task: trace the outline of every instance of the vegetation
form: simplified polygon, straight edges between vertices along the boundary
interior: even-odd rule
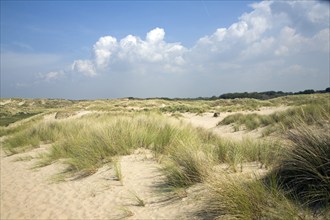
[[[289,200],[286,196],[275,184],[268,186],[259,180],[248,180],[241,178],[237,178],[221,175],[209,179],[208,185],[211,192],[207,196],[205,203],[208,205],[204,207],[205,212],[214,219],[223,217],[226,219],[302,219],[314,219],[308,216],[309,212],[303,210],[293,202]]]
[[[306,94],[325,93],[329,93],[330,91],[330,87],[323,90],[315,91],[311,89],[306,90],[293,93],[291,92],[273,91],[259,92],[255,92],[247,93],[249,92],[239,93],[229,93],[223,94],[218,97],[221,99],[228,99],[245,98],[249,98],[265,100],[285,96],[295,95]]]
[[[205,212],[213,218],[222,217],[232,219],[326,219],[330,217],[330,145],[329,125],[330,117],[329,94],[310,94],[281,97],[270,100],[240,99],[206,100],[144,100],[128,99],[66,102],[60,101],[66,110],[58,109],[48,103],[29,100],[12,100],[5,109],[9,112],[21,112],[20,108],[32,108],[35,104],[37,111],[42,113],[0,128],[0,136],[6,136],[1,144],[7,154],[13,154],[35,148],[44,143],[51,143],[50,151],[41,157],[39,165],[45,166],[59,160],[69,165],[66,173],[75,177],[81,177],[95,173],[99,167],[111,162],[117,179],[123,183],[120,161],[121,156],[130,154],[138,148],[145,148],[151,151],[159,162],[165,177],[165,185],[171,189],[185,189],[197,183],[202,183],[210,192],[205,199]],[[280,106],[282,105],[291,106],[288,110],[267,115],[239,113],[230,115],[222,120],[219,125],[232,124],[237,131],[243,127],[250,130],[265,126],[269,133],[280,130],[287,135],[288,139],[275,141],[270,138],[231,140],[221,138],[207,130],[194,127],[162,114],[184,117],[185,112],[196,113],[247,110],[257,110],[262,107]],[[245,178],[244,174],[247,163],[252,163],[265,170],[265,175]],[[146,202],[133,191],[133,198],[138,206],[144,206]],[[90,112],[82,117],[71,117],[81,110]],[[31,160],[31,157],[22,157],[17,160]],[[45,114],[49,119],[43,121]],[[47,104],[53,109],[46,109]]]
[[[222,173],[209,177],[207,181],[210,192],[205,199],[205,204],[208,205],[204,208],[207,214],[213,218],[226,217],[230,219],[234,218],[243,219],[328,219],[330,216],[330,136],[328,129],[317,130],[306,127],[306,125],[302,125],[298,129],[289,133],[290,146],[282,148],[281,159],[277,159],[277,164],[267,176],[250,180]]]
[[[251,161],[257,161],[265,165],[271,164],[271,155],[279,148],[272,144],[247,140],[241,142],[227,142],[207,131],[186,125],[177,125],[160,115],[156,114],[135,113],[121,116],[110,114],[93,114],[77,119],[61,121],[40,122],[17,133],[5,141],[4,150],[8,153],[12,154],[38,146],[42,142],[49,142],[54,143],[49,153],[44,159],[43,164],[49,164],[59,159],[64,158],[69,166],[69,171],[83,175],[94,172],[103,164],[110,161],[114,161],[114,157],[129,154],[134,150],[141,147],[151,149],[157,157],[162,155],[164,163],[164,171],[167,177],[168,185],[174,187],[186,187],[198,182],[202,182],[213,164],[220,163],[229,163],[235,171],[238,164]]]
[[[330,121],[330,103],[324,103],[323,105],[317,104],[309,104],[304,106],[292,108],[282,112],[276,112],[272,114],[268,115],[260,115],[255,113],[251,114],[245,114],[239,113],[228,116],[218,123],[218,125],[225,125],[232,124],[238,127],[238,130],[243,124],[246,129],[251,130],[256,129],[260,127],[270,126],[277,127],[277,129],[266,130],[268,134],[272,131],[284,129],[284,130],[291,129],[295,127],[300,123],[306,123],[307,125],[311,125],[315,124],[322,125],[326,121]]]
[[[37,114],[39,113],[29,113],[23,112],[19,112],[13,115],[7,115],[2,113],[2,115],[0,112],[0,126],[8,126],[10,124],[23,119],[28,118]]]
[[[302,204],[315,208],[326,206],[324,207],[329,207],[330,203],[330,134],[328,128],[325,130],[316,130],[305,127],[301,127],[296,131],[290,132],[288,136],[291,141],[292,147],[284,153],[278,166],[274,171],[278,185],[282,187],[286,191],[290,193],[293,198],[298,199]]]
[[[121,185],[123,185],[123,177],[121,169],[121,165],[120,160],[119,158],[114,158],[113,161],[113,165],[115,173],[115,176],[118,181],[120,181]]]

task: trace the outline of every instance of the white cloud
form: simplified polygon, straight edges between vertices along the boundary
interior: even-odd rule
[[[57,71],[52,72],[49,72],[45,74],[38,74],[38,78],[47,82],[48,82],[52,81],[57,80],[64,77],[65,75],[64,71]]]
[[[182,66],[185,62],[183,55],[186,50],[180,43],[167,43],[164,41],[165,33],[164,29],[156,28],[147,33],[145,41],[136,36],[130,35],[126,36],[118,42],[117,39],[111,36],[105,36],[100,38],[93,47],[93,51],[94,57],[90,60],[77,60],[73,62],[71,69],[86,76],[95,76],[98,72],[112,71],[112,64],[114,67],[118,63],[126,63],[124,67],[131,66],[135,71],[141,69],[141,64],[147,65],[158,64],[159,70],[157,71],[167,71],[174,72],[171,70],[178,70],[177,66]],[[172,68],[168,68],[169,65],[174,67]]]
[[[95,64],[96,64],[98,68],[103,68],[107,67],[109,60],[110,59],[112,54],[115,52],[117,45],[117,39],[111,36],[106,36],[100,38],[93,47],[95,56]]]
[[[276,40],[272,37],[268,37],[270,38],[265,38],[257,42],[255,42],[250,46],[241,52],[241,58],[246,59],[253,58],[257,56],[270,54],[269,53],[272,48],[275,41]]]
[[[231,66],[235,61],[237,65],[243,65],[239,62],[255,62],[255,66],[260,62],[271,60],[275,61],[280,58],[291,56],[298,54],[303,51],[311,51],[326,52],[329,44],[329,29],[323,24],[323,28],[316,32],[314,30],[306,36],[300,29],[295,17],[304,18],[318,24],[322,24],[325,21],[318,16],[319,12],[322,16],[328,16],[329,12],[321,8],[319,2],[280,2],[264,1],[250,5],[253,10],[249,13],[245,13],[239,17],[238,21],[227,28],[223,27],[218,28],[212,35],[201,37],[193,48],[186,48],[179,43],[169,43],[165,41],[165,30],[158,27],[148,32],[144,40],[137,36],[129,35],[119,40],[112,36],[104,36],[99,39],[93,47],[93,57],[89,60],[76,60],[72,66],[74,70],[87,76],[94,76],[98,73],[110,74],[117,71],[125,71],[144,74],[150,72],[150,74],[155,72],[162,73],[168,72],[173,73],[209,72],[216,71],[216,67],[223,66]],[[294,10],[298,10],[295,15],[291,12]]]
[[[288,54],[289,50],[286,46],[283,45],[281,46],[277,49],[275,50],[274,54],[277,56],[284,56]]]
[[[232,90],[239,88],[253,88],[254,84],[244,87],[244,81],[253,83],[255,77],[264,77],[262,81],[262,87],[268,87],[281,86],[282,76],[287,74],[293,77],[304,76],[306,80],[299,79],[302,87],[304,82],[308,86],[310,76],[316,73],[319,78],[319,85],[323,84],[329,73],[329,45],[329,10],[324,9],[324,5],[316,1],[263,1],[251,5],[252,11],[239,17],[237,21],[227,27],[219,27],[212,33],[198,39],[195,45],[190,48],[186,48],[179,42],[170,43],[166,41],[165,30],[157,27],[146,33],[145,39],[130,34],[120,40],[112,36],[102,36],[92,47],[93,51],[91,59],[75,60],[72,65],[72,70],[85,76],[92,77],[99,75],[124,77],[133,76],[149,77],[160,76],[173,77],[173,81],[182,75],[186,77],[180,81],[176,81],[176,84],[183,84],[191,80],[196,80],[192,85],[197,85],[205,79],[216,88],[233,86]],[[240,79],[237,84],[233,83],[232,79]],[[52,73],[48,78],[52,78]]]
[[[73,70],[79,73],[82,73],[83,75],[92,77],[96,75],[94,64],[89,60],[76,60],[72,65],[72,70]]]
[[[148,33],[147,34],[146,38],[147,42],[151,43],[152,44],[157,44],[163,41],[164,39],[165,33],[164,29],[158,28],[156,28],[152,30]]]
[[[314,23],[325,23],[325,24],[329,22],[329,5],[326,3],[319,2],[314,2],[308,9],[307,8],[308,12],[307,14],[309,19]]]

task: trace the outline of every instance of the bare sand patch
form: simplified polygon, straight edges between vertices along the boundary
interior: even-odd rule
[[[35,163],[36,159],[15,162],[15,160],[29,156],[33,158],[40,153],[47,151],[47,145],[27,153],[7,157],[2,152],[1,159],[1,219],[120,219],[124,218],[133,219],[192,219],[190,214],[196,205],[196,192],[193,187],[187,194],[185,198],[175,199],[171,193],[161,191],[163,182],[163,176],[159,169],[160,165],[154,160],[149,152],[141,151],[127,156],[123,156],[120,160],[123,177],[123,185],[114,179],[114,172],[110,164],[102,167],[93,175],[83,178],[70,181],[55,183],[51,183],[51,177],[56,174],[64,170],[66,166],[60,163],[56,163],[45,167],[31,170]],[[143,200],[145,206],[139,206],[134,195],[136,195]]]

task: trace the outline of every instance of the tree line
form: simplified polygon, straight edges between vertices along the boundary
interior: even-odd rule
[[[318,90],[308,89],[303,91],[295,92],[272,91],[258,92],[246,92],[226,93],[219,96],[206,97],[188,98],[177,98],[159,97],[145,98],[127,97],[128,99],[133,100],[144,100],[159,99],[172,101],[183,100],[209,100],[226,99],[245,98],[249,98],[263,100],[271,99],[283,96],[285,96],[303,94],[325,93],[330,93],[330,87],[329,87],[324,90]]]
[[[226,99],[245,98],[250,98],[264,100],[275,98],[283,96],[293,95],[304,94],[324,93],[330,93],[330,87],[329,87],[324,90],[318,90],[308,89],[303,91],[295,92],[272,91],[260,92],[253,92],[247,93],[249,92],[237,93],[229,93],[223,94],[219,96],[219,99]]]

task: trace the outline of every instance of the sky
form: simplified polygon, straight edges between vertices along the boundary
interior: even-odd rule
[[[290,92],[308,89],[320,90],[330,86],[330,49],[329,40],[330,6],[327,1],[300,0],[296,1],[211,1],[204,0],[188,1],[16,1],[1,1],[1,51],[1,98],[17,97],[26,98],[102,99],[107,98],[136,97],[144,98],[151,97],[203,97],[218,96],[227,92],[281,91]]]

